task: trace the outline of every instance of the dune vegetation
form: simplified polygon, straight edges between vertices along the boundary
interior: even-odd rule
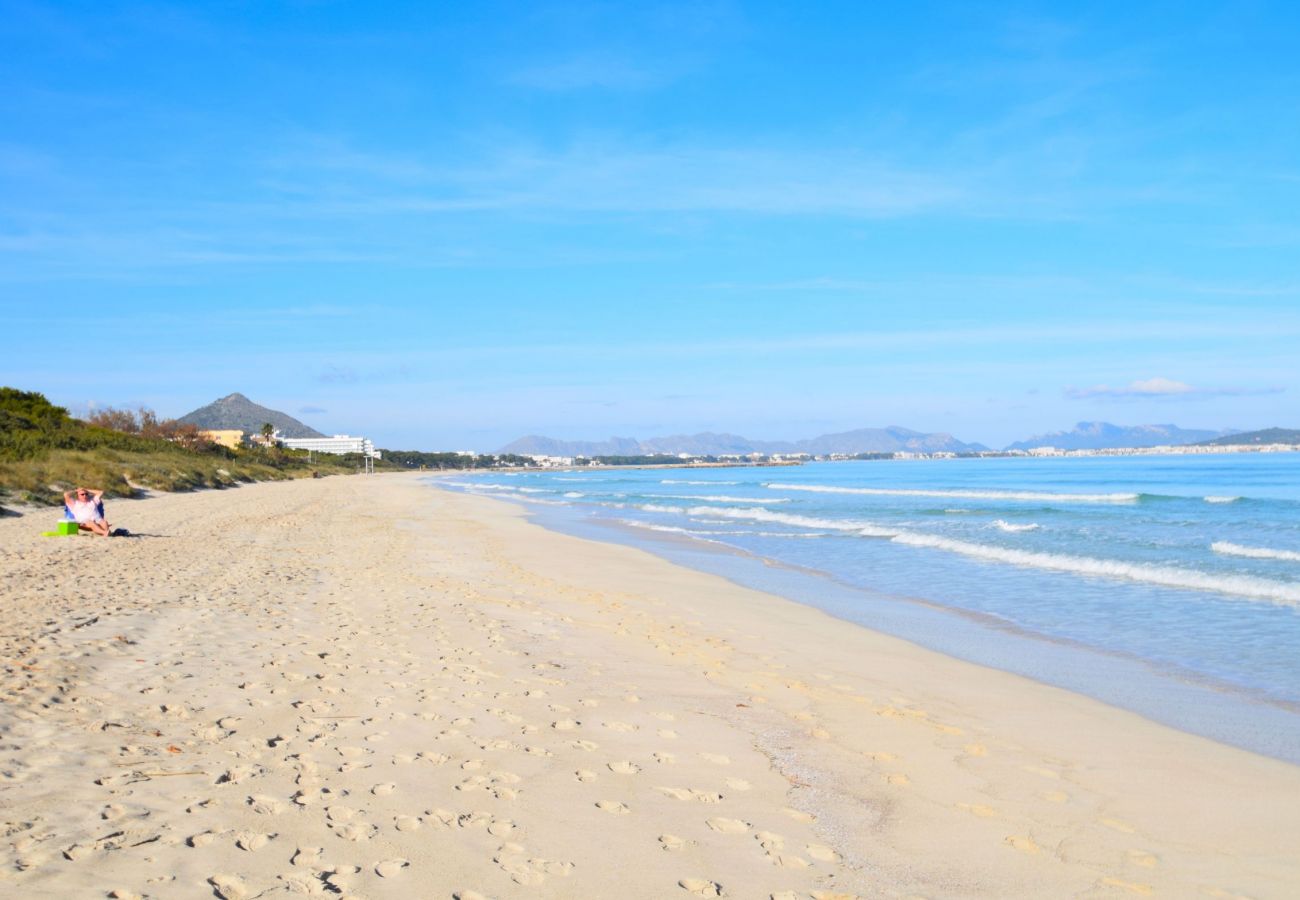
[[[145,489],[171,491],[229,487],[244,482],[355,473],[361,469],[360,457],[318,455],[309,461],[307,452],[258,447],[233,450],[206,440],[198,429],[168,420],[159,420],[149,411],[105,410],[88,422],[71,417],[66,409],[50,403],[42,394],[0,386],[0,504],[58,505],[65,491],[79,484],[104,489],[108,497],[130,497]]]

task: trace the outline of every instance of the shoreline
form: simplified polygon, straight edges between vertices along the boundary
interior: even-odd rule
[[[731,896],[886,895],[994,896],[1293,893],[1300,880],[1289,837],[1300,832],[1300,768],[1169,728],[1081,695],[962,661],[624,546],[575,538],[530,523],[514,504],[423,488],[419,472],[380,479],[321,479],[114,504],[126,527],[159,537],[116,543],[28,539],[23,519],[0,520],[0,550],[11,576],[0,591],[6,652],[5,768],[0,797],[13,819],[0,881],[35,897],[96,888],[166,896],[247,896],[271,887],[346,885],[365,896],[472,896],[594,896],[618,883],[628,897],[705,896],[714,884]],[[115,829],[147,842],[135,848],[102,842]]]
[[[553,532],[643,550],[676,565],[724,578],[741,588],[770,593],[830,615],[847,624],[906,640],[925,650],[1076,693],[1168,727],[1300,766],[1300,708],[1292,701],[1174,664],[1157,661],[1123,650],[1095,646],[1075,639],[1041,634],[994,615],[906,593],[896,593],[847,581],[831,572],[764,555],[721,539],[692,537],[622,519],[601,517],[591,508],[526,495],[500,496],[474,491],[473,496],[484,496],[517,505],[529,520]],[[461,487],[430,481],[431,486],[461,492]]]

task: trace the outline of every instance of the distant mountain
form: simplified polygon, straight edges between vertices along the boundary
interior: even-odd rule
[[[264,423],[271,423],[283,436],[292,438],[321,437],[326,436],[284,413],[258,405],[239,393],[232,393],[179,418],[179,422],[209,430],[236,429],[254,433],[259,432]]]
[[[1159,446],[1173,446],[1203,442],[1224,435],[1224,431],[1185,429],[1169,424],[1121,426],[1103,422],[1079,422],[1073,430],[1039,435],[1008,445],[1006,450],[1027,450],[1037,447],[1049,446],[1064,450],[1087,449],[1135,448]]]
[[[923,433],[896,426],[892,426],[882,429],[865,428],[847,432],[826,435],[796,442],[794,450],[820,455],[836,453],[849,454],[883,452],[971,452],[989,449],[983,445],[975,443],[965,443],[946,433]]]
[[[962,452],[988,449],[979,444],[966,444],[944,433],[928,434],[893,426],[883,429],[862,429],[792,442],[752,440],[735,434],[706,432],[690,435],[673,435],[640,441],[634,438],[613,437],[605,441],[567,441],[536,435],[525,436],[505,446],[500,452],[524,455],[583,456],[678,454],[703,455],[725,455],[757,453],[770,454],[776,453],[845,454],[910,451],[919,452]]]
[[[1230,434],[1211,440],[1200,442],[1204,445],[1216,446],[1239,445],[1286,444],[1300,444],[1300,429],[1286,429],[1275,427],[1256,431],[1236,434]]]

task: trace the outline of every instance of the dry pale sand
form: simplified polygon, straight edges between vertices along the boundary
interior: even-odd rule
[[[0,728],[1,895],[8,897],[253,897],[292,893],[353,897],[1100,897],[1294,897],[1300,894],[1300,769],[1171,730],[1078,696],[946,658],[630,549],[546,533],[505,503],[435,491],[401,475],[303,481],[111,504],[114,520],[149,538],[39,538],[43,515],[0,521],[0,627],[5,699]]]

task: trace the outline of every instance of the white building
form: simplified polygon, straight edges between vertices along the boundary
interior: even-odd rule
[[[361,454],[374,458],[381,458],[381,453],[375,449],[372,441],[368,438],[344,435],[336,435],[326,438],[285,438],[277,432],[273,438],[283,446],[290,449],[310,450],[314,452],[341,455],[351,453]]]

